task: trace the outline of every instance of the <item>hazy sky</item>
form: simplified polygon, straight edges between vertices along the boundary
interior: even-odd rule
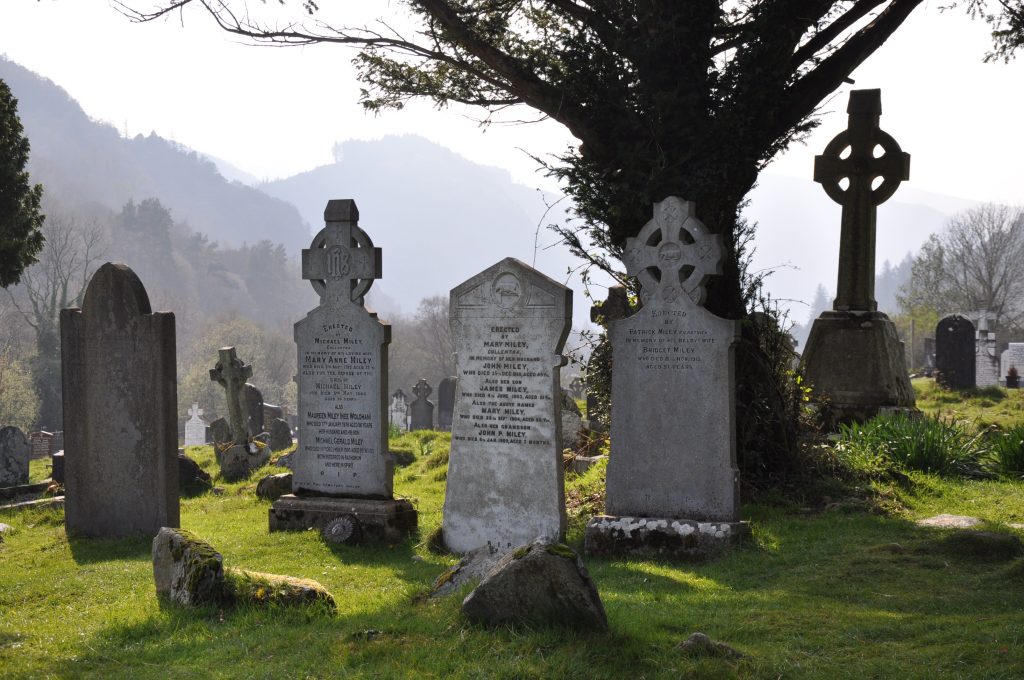
[[[517,180],[533,186],[543,182],[533,163],[518,147],[540,155],[559,151],[572,141],[556,123],[481,128],[462,111],[437,110],[425,103],[377,117],[364,114],[357,104],[359,86],[349,62],[354,52],[337,46],[323,45],[298,48],[251,47],[214,28],[198,10],[153,24],[133,25],[105,0],[1,0],[0,5],[0,53],[62,85],[93,118],[107,121],[132,134],[154,132],[228,161],[259,178],[278,178],[330,162],[332,144],[338,140],[375,138],[390,133],[416,133],[432,139],[473,160],[509,169]],[[912,182],[919,189],[980,200],[1019,202],[1024,181],[1024,136],[1020,122],[1024,114],[1024,60],[1007,65],[980,63],[989,43],[986,24],[968,21],[961,12],[938,13],[939,2],[923,6],[854,76],[857,86],[883,88],[883,125],[912,155]],[[809,178],[814,155],[845,125],[846,87],[825,107],[826,121],[807,146],[797,146],[771,165],[772,172]],[[388,11],[396,2],[357,3],[367,12]],[[147,0],[128,0],[141,7]]]

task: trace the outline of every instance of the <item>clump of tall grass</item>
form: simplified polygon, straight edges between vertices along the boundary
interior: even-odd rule
[[[892,465],[907,471],[911,470],[950,476],[988,476],[992,455],[989,440],[984,434],[957,422],[925,417],[910,417],[904,414],[883,414],[863,424],[842,425],[836,448],[855,467],[869,472],[882,471]]]
[[[1024,477],[1024,424],[1018,424],[1004,430],[994,429],[989,436],[989,442],[992,452],[994,463],[997,468],[1002,474],[1015,477]]]

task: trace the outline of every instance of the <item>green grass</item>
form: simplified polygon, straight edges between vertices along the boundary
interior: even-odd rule
[[[1010,390],[1000,387],[976,388],[968,390],[946,390],[936,385],[933,379],[920,378],[912,381],[917,399],[917,407],[927,415],[972,425],[980,429],[991,425],[1006,427],[1024,422],[1024,390],[1016,389]]]
[[[225,565],[316,579],[332,592],[339,606],[335,615],[320,609],[187,610],[159,604],[154,592],[148,541],[66,540],[59,510],[0,515],[16,528],[0,547],[0,677],[9,678],[622,678],[970,678],[1016,678],[1024,671],[1024,561],[991,561],[953,555],[944,541],[949,532],[917,527],[912,520],[941,512],[981,516],[992,530],[1007,531],[1006,522],[1024,522],[1024,484],[1011,480],[964,480],[911,472],[911,484],[890,489],[900,510],[888,516],[845,511],[800,511],[769,505],[746,505],[742,514],[754,524],[754,540],[712,564],[684,565],[647,561],[588,559],[587,564],[607,609],[612,631],[606,635],[554,630],[490,630],[467,624],[459,615],[459,596],[433,600],[426,597],[432,580],[455,560],[429,551],[426,540],[440,525],[449,438],[445,433],[421,432],[401,436],[392,445],[413,454],[414,462],[396,470],[396,493],[413,499],[420,513],[420,536],[395,546],[327,546],[315,532],[267,533],[267,503],[253,496],[259,472],[249,481],[231,484],[215,479],[223,494],[206,493],[182,501],[182,526],[211,542],[224,556]],[[580,477],[568,476],[569,544],[578,549],[586,519],[598,506],[605,468],[599,465]],[[741,660],[683,657],[676,648],[693,631],[701,631],[744,652]],[[211,448],[189,450],[211,474],[215,469]]]

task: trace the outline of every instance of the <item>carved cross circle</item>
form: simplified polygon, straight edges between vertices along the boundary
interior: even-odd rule
[[[704,285],[710,276],[719,273],[724,253],[720,237],[711,233],[693,214],[693,203],[673,196],[654,205],[654,217],[640,231],[636,237],[627,239],[624,258],[628,273],[638,279],[642,286],[641,295],[645,303],[656,301],[675,304],[685,295],[698,304],[703,302],[705,291]]]
[[[413,392],[419,399],[426,399],[433,392],[431,387],[423,378],[413,387]]]
[[[835,202],[844,205],[856,199],[855,192],[866,191],[870,196],[872,204],[877,206],[890,198],[909,175],[909,154],[905,153],[893,137],[881,129],[875,128],[872,132],[873,139],[854,139],[850,130],[844,130],[831,140],[822,154],[815,159],[815,181],[820,182],[827,195]],[[870,189],[873,180],[880,177],[883,181],[876,189]],[[874,149],[876,145],[881,147],[883,152],[879,157],[874,157]],[[846,190],[839,185],[843,178],[851,180]],[[846,159],[840,156],[849,147],[851,152]]]
[[[313,239],[309,249],[303,251],[303,277],[309,279],[314,289],[323,300],[338,303],[353,303],[361,305],[375,278],[380,278],[378,263],[379,253],[364,230],[351,222],[328,223]]]

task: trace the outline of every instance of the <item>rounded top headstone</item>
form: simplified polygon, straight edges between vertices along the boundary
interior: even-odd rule
[[[122,326],[131,318],[152,313],[150,302],[144,286],[132,269],[125,264],[108,262],[101,266],[94,274],[85,292],[82,307],[84,313],[102,318],[116,326]]]

